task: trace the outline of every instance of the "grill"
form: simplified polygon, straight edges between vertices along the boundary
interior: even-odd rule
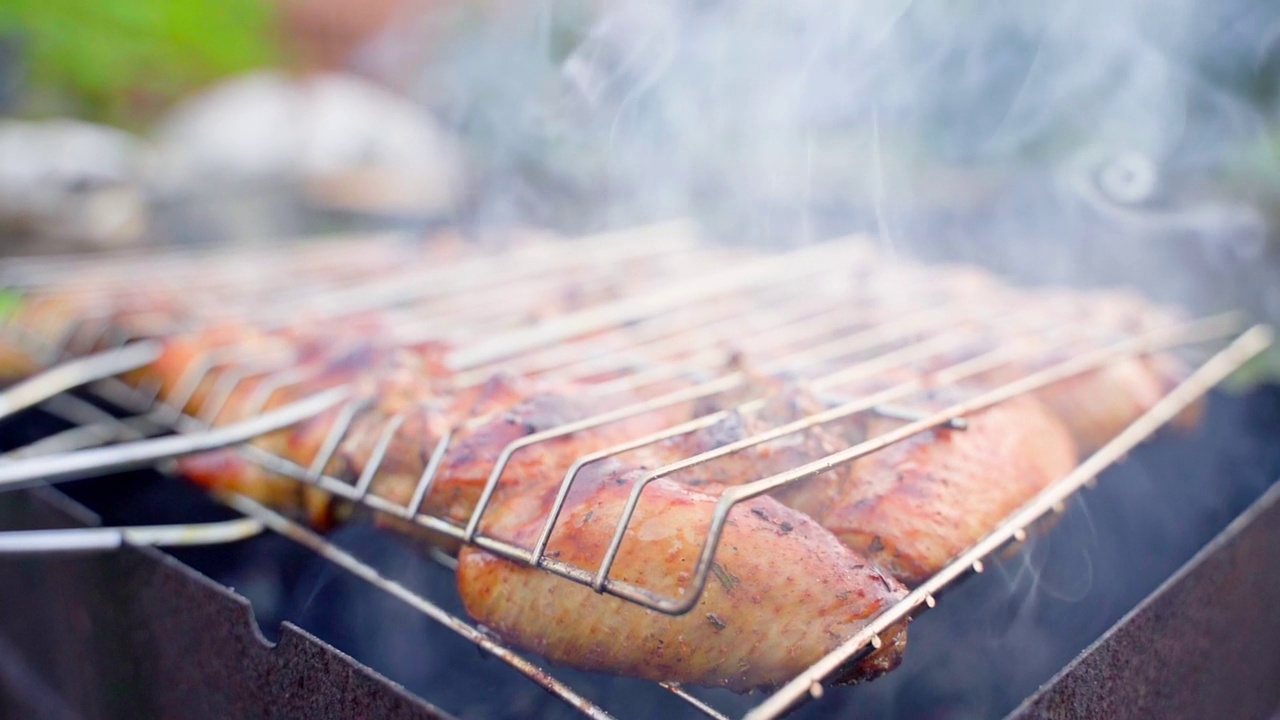
[[[412,524],[663,614],[688,613],[720,572],[714,555],[733,507],[939,428],[965,433],[966,416],[1130,357],[1180,350],[1196,361],[1194,370],[1114,437],[816,663],[770,693],[753,698],[746,717],[777,717],[827,693],[853,693],[827,684],[839,668],[879,647],[888,628],[936,604],[943,591],[1029,540],[1047,516],[1064,513],[1071,496],[1194,404],[1270,342],[1270,331],[1231,314],[1187,320],[1171,315],[1105,324],[1087,295],[1007,289],[972,271],[923,267],[878,253],[862,238],[833,241],[781,254],[755,254],[705,246],[681,226],[660,226],[579,241],[537,238],[499,249],[447,243],[426,249],[399,239],[354,240],[257,252],[177,253],[146,261],[146,276],[181,303],[142,315],[115,288],[141,266],[139,257],[24,262],[10,267],[7,281],[35,303],[57,290],[93,299],[113,291],[116,302],[73,314],[52,335],[31,324],[11,323],[6,335],[47,371],[5,391],[3,410],[10,415],[37,405],[72,425],[15,450],[0,468],[0,486],[11,490],[153,466],[172,472],[172,458],[229,446],[271,471],[320,489],[374,516]],[[278,333],[330,323],[358,324],[370,312],[391,318],[377,330],[403,346],[446,341],[455,387],[479,387],[498,371],[577,385],[613,403],[604,412],[538,429],[504,446],[465,522],[421,510],[455,434],[448,430],[436,445],[406,502],[381,495],[377,481],[390,447],[408,439],[408,413],[392,414],[376,433],[371,454],[357,475],[338,477],[327,470],[369,402],[349,379],[275,408],[273,398],[318,379],[314,370],[278,348],[230,344],[192,356],[171,388],[127,373],[159,357],[162,339],[230,317]],[[678,593],[660,593],[610,576],[646,487],[662,478],[816,428],[871,413],[896,422],[894,429],[800,465],[723,490],[687,580]],[[828,402],[824,409],[647,472],[634,486],[598,567],[578,567],[546,552],[554,525],[584,466],[711,427],[731,414],[758,412],[766,402],[751,373],[798,375],[820,394],[922,364],[931,370]],[[242,494],[216,496],[244,518],[206,523],[84,530],[10,532],[0,537],[0,548],[28,554],[129,546],[211,545],[230,542],[270,529],[416,609],[586,715],[607,718],[605,710],[539,663],[288,516]],[[481,531],[511,458],[560,438],[690,403],[729,397],[731,404],[580,457],[569,470],[531,548]],[[316,456],[305,466],[244,442],[336,409]],[[352,690],[350,695],[410,714],[440,712],[399,695],[379,701],[377,678],[340,658],[310,651],[314,671]],[[924,392],[976,379],[1013,364],[1031,369],[942,408],[911,403]],[[662,682],[688,709],[724,718],[705,693]],[[254,387],[238,421],[225,419],[231,402],[249,383]],[[455,560],[433,550],[435,560],[449,568]]]

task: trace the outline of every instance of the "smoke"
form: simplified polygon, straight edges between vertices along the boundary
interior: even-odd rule
[[[734,243],[796,244],[848,232],[872,232],[888,247],[933,259],[977,260],[1034,281],[1138,282],[1161,277],[1155,295],[1204,308],[1245,304],[1280,311],[1280,298],[1243,298],[1229,294],[1237,273],[1269,252],[1258,190],[1280,177],[1268,133],[1275,116],[1280,8],[1254,0],[1084,0],[1074,3],[948,3],[935,0],[800,0],[795,2],[658,0],[597,3],[545,0],[539,4],[489,3],[457,11],[420,73],[414,92],[469,144],[481,177],[471,214],[478,222],[547,224],[574,232],[683,215],[697,219],[711,236]],[[1204,290],[1208,273],[1185,266],[1225,267],[1213,293]],[[1117,274],[1145,265],[1141,279]]]

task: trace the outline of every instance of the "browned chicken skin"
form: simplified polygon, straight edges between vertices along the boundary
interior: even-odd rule
[[[1124,359],[1100,369],[1043,388],[1034,394],[1064,423],[1082,452],[1089,453],[1104,445],[1172,390],[1187,374],[1187,369],[1173,357],[1165,355]],[[1194,427],[1203,408],[1198,402],[1174,420],[1174,427],[1183,429]]]
[[[902,587],[804,516],[769,499],[756,499],[735,510],[717,553],[718,577],[733,577],[734,589],[713,582],[690,614],[671,618],[592,591],[567,580],[465,549],[460,557],[459,586],[469,612],[514,643],[542,653],[552,661],[644,677],[723,686],[741,690],[781,683],[855,633],[875,612],[902,595]],[[474,395],[463,416],[489,418],[457,433],[423,509],[463,524],[469,517],[502,449],[521,437],[599,413],[606,407],[570,392],[543,392],[518,381],[496,380]],[[527,547],[541,531],[560,480],[577,458],[687,418],[692,408],[676,407],[552,439],[513,456],[482,523],[481,531]],[[647,490],[615,568],[614,577],[674,596],[687,584],[716,496],[661,480]],[[588,466],[578,479],[547,552],[552,557],[588,568],[598,564],[635,475],[636,462],[659,464],[721,445],[735,434],[720,425],[636,452],[634,461],[610,460]],[[406,502],[444,425],[430,420],[450,414],[439,407],[434,413],[423,410],[420,430],[410,433],[421,445],[390,449],[372,491],[399,502]],[[374,409],[363,424],[355,422],[340,455],[347,474],[360,473],[399,394],[383,388],[385,412]],[[896,666],[905,642],[904,628],[894,628],[877,654],[846,670],[844,680],[871,677]],[[712,489],[706,478],[725,479],[727,468],[710,469],[698,482]],[[523,604],[515,598],[548,598],[544,605]],[[623,631],[637,635],[634,642],[616,642]]]
[[[916,435],[856,460],[845,478],[839,501],[814,517],[851,548],[866,555],[909,585],[920,583],[994,528],[1001,520],[1075,467],[1077,457],[1071,436],[1055,416],[1033,397],[1021,397],[967,416],[967,430],[942,428]],[[868,435],[874,437],[901,423],[879,419],[868,422]],[[935,409],[952,403],[964,390],[949,390],[927,404]]]
[[[737,691],[773,687],[791,678],[859,631],[875,614],[903,596],[906,590],[804,515],[765,497],[742,503],[731,512],[715,556],[716,568],[696,606],[685,615],[669,616],[614,597],[598,595],[583,585],[467,547],[459,556],[459,590],[469,614],[512,643],[539,653],[553,662],[581,668],[660,680],[721,686]],[[662,479],[647,487],[609,577],[670,596],[686,591],[717,496]],[[590,466],[580,476],[547,547],[549,557],[591,570],[599,565],[631,488],[642,468],[628,471],[625,464],[606,461]],[[537,537],[555,488],[547,487],[536,509],[495,507],[495,534],[527,548]],[[882,647],[835,680],[851,682],[870,678],[897,667],[907,638],[904,625],[897,625],[884,634]]]
[[[405,414],[399,445],[386,455],[392,466],[431,448],[410,439],[430,437],[429,428],[438,436],[446,419],[429,404],[441,393],[440,371],[435,349],[388,349],[365,346],[340,345],[333,353],[312,355],[300,368],[302,379],[263,396],[258,391],[266,376],[247,378],[238,384],[217,415],[219,422],[231,422],[288,404],[328,388],[354,384],[358,396],[376,399],[375,408]],[[334,508],[330,494],[271,471],[251,461],[236,449],[232,448],[181,459],[178,464],[187,477],[208,488],[238,492],[283,509],[304,510],[308,520],[321,528],[332,524]],[[252,441],[253,446],[305,468],[311,466],[342,410],[335,408],[286,429],[265,435]],[[371,433],[381,434],[382,424],[368,411],[354,420],[347,436],[360,439]],[[352,470],[352,464],[338,452],[325,469],[328,473],[341,475]]]
[[[938,429],[913,436],[833,470],[773,491],[775,498],[813,518],[854,549],[910,585],[922,581],[993,528],[1003,518],[1074,467],[1078,459],[1072,438],[1060,421],[1034,397],[1023,396],[967,416],[967,430]],[[789,470],[883,434],[903,423],[868,413],[864,413],[747,448],[676,474],[685,483],[739,484]],[[762,409],[745,417],[735,415],[712,430],[723,445],[815,413],[824,406],[801,385],[780,386]],[[921,411],[938,411],[980,391],[950,387],[907,402]]]

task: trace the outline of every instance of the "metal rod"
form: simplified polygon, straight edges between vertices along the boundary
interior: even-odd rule
[[[36,553],[115,549],[125,545],[138,546],[191,546],[224,544],[256,536],[265,530],[265,526],[255,518],[240,518],[221,522],[145,526],[90,528],[49,529],[0,532],[0,553]]]
[[[463,268],[460,263],[441,267],[416,268],[392,277],[380,277],[373,282],[341,290],[303,298],[304,305],[272,309],[275,316],[291,319],[277,324],[287,325],[304,309],[309,317],[321,316],[331,319],[365,311],[406,304],[430,296],[444,297],[481,289],[490,284],[526,277],[535,281],[547,272],[556,272],[557,266],[597,256],[614,260],[625,268],[625,260],[631,256],[659,255],[674,248],[651,244],[626,246],[618,245],[600,247],[583,255],[566,253],[563,246],[531,246],[514,250],[511,259],[511,264],[495,277],[492,259],[484,255],[469,258],[470,266]],[[537,265],[527,262],[517,262],[520,254],[532,251],[549,256],[550,265],[540,272]]]
[[[563,344],[524,354],[517,364],[504,363],[504,368],[531,373],[555,369],[554,378],[582,377],[595,369],[608,369],[610,359],[614,364],[626,353],[644,348],[654,354],[665,355],[724,340],[743,333],[768,333],[771,337],[782,333],[796,340],[874,319],[884,321],[888,311],[872,299],[866,286],[860,286],[844,300],[855,305],[822,303],[822,298],[805,293],[810,284],[789,276],[746,294],[738,294],[683,308],[677,313],[650,315],[634,325],[624,324],[591,336],[588,341]],[[890,265],[881,270],[888,272],[899,271],[904,277],[903,290],[908,292],[924,282],[920,272],[912,274]],[[460,383],[469,384],[485,379],[492,371],[492,366],[482,366],[460,374]],[[918,304],[927,303],[928,293],[912,299]],[[852,261],[867,261],[871,256],[857,255]],[[874,309],[864,307],[863,299],[869,300]]]
[[[348,397],[348,389],[339,388],[319,393],[253,419],[200,433],[143,440],[102,448],[72,452],[61,455],[17,460],[0,466],[0,488],[9,490],[83,477],[94,474],[113,472],[147,466],[159,460],[202,452],[245,442],[260,435],[286,427],[316,415]]]
[[[683,688],[679,683],[669,682],[660,682],[661,686],[682,699],[706,715],[716,720],[730,720],[727,716],[717,710],[699,698],[693,695]]]
[[[447,450],[451,443],[454,431],[451,427],[445,431],[438,441],[408,503],[405,507],[404,517],[412,518],[418,513],[425,498],[435,478]]]
[[[314,478],[319,478],[339,447],[345,434],[352,424],[358,414],[368,409],[373,405],[373,400],[366,398],[362,398],[351,402],[344,406],[339,413],[312,461],[307,471],[307,477]]]
[[[65,355],[81,355],[98,350],[115,350],[115,347],[102,347],[96,345],[111,334],[110,314],[103,313],[84,316],[81,320],[81,324],[73,331],[69,331],[63,343],[63,351]],[[92,331],[87,337],[82,334],[84,326],[91,323]],[[125,343],[116,343],[117,347]]]
[[[153,414],[157,412],[162,383],[157,380],[145,379],[136,387],[131,386],[117,377],[111,377],[91,384],[88,389],[93,395],[123,410],[135,413],[146,413]],[[158,418],[152,417],[147,420],[157,427],[171,429],[172,425],[162,423]]]
[[[225,503],[249,517],[257,520],[272,530],[302,545],[347,571],[402,601],[516,669],[551,694],[585,715],[598,720],[612,720],[610,714],[541,668],[502,645],[495,640],[395,581],[390,579],[353,555],[327,541],[317,534],[256,502],[240,495],[229,495],[222,498]]]
[[[246,380],[276,372],[282,372],[290,370],[291,359],[283,359],[273,364],[267,361],[257,362],[251,361],[233,366],[218,376],[195,414],[195,418],[207,425],[214,424],[232,397],[236,389]]]
[[[407,418],[406,414],[396,414],[388,421],[379,437],[371,454],[358,478],[354,488],[357,497],[361,498],[367,494],[372,482],[383,462],[396,433]]]
[[[90,402],[74,395],[68,394],[62,394],[50,398],[39,405],[42,411],[80,427],[119,421],[118,417]]]
[[[246,399],[241,410],[246,416],[253,416],[264,411],[275,394],[291,387],[295,387],[309,381],[323,376],[328,368],[324,363],[312,363],[279,371],[265,378],[254,387]]]
[[[917,421],[927,416],[927,411],[899,405],[887,404],[880,404],[867,409],[871,412],[884,418],[908,422]],[[948,427],[954,430],[963,431],[968,429],[968,423],[966,419],[961,417],[955,417],[948,423]]]
[[[140,342],[116,349],[69,361],[44,371],[7,389],[0,393],[0,418],[6,417],[37,404],[63,392],[100,379],[113,376],[145,365],[158,358],[162,347],[156,342]]]
[[[117,418],[113,418],[111,422],[95,423],[91,425],[77,426],[45,437],[4,454],[0,459],[0,463],[20,459],[59,454],[102,446],[116,441],[141,439],[158,433],[149,433],[134,429],[128,424]]]
[[[169,392],[164,398],[164,402],[155,408],[157,419],[161,421],[172,420],[182,415],[186,406],[196,394],[204,380],[218,367],[236,361],[227,357],[230,352],[226,347],[203,348],[198,355],[188,361]]]
[[[1274,338],[1270,327],[1259,325],[1251,328],[1206,362],[1126,428],[1063,478],[1045,489],[1008,518],[997,528],[949,563],[897,603],[884,611],[854,636],[779,689],[745,716],[745,720],[765,720],[778,717],[808,696],[810,687],[822,681],[870,643],[872,638],[908,616],[922,605],[931,606],[930,600],[946,585],[965,573],[1015,537],[1027,527],[1065,501],[1089,480],[1131,451],[1249,360],[1267,348]]]
[[[113,441],[138,439],[164,433],[165,429],[156,426],[143,418],[138,417],[123,419],[112,414],[87,401],[73,395],[65,394],[53,397],[41,404],[41,410],[73,424],[71,428],[45,437],[0,456],[0,460],[8,460],[67,452],[102,445]]]

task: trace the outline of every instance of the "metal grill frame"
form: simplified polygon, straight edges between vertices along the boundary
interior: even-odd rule
[[[446,437],[438,445],[407,507],[392,506],[368,491],[401,418],[388,421],[370,463],[354,484],[322,474],[329,457],[324,452],[306,469],[247,446],[249,457],[273,470],[313,484],[336,495],[453,536],[510,559],[543,568],[596,589],[676,615],[692,608],[706,583],[720,530],[732,507],[738,502],[820,473],[909,436],[949,423],[962,424],[962,416],[1123,357],[1138,355],[1189,342],[1226,337],[1236,325],[1235,317],[1220,317],[1152,333],[1079,356],[939,412],[911,418],[896,431],[788,472],[729,489],[718,504],[690,589],[682,599],[662,598],[608,579],[608,572],[645,485],[660,477],[726,453],[876,407],[922,389],[917,383],[863,398],[743,442],[654,471],[637,483],[600,569],[593,573],[557,563],[544,555],[546,543],[574,476],[586,462],[711,424],[705,418],[580,459],[567,475],[545,528],[532,552],[478,534],[479,523],[509,457],[522,447],[674,403],[734,388],[742,379],[731,374],[697,387],[524,438],[504,450],[466,527],[417,512],[448,444]],[[1025,539],[1026,527],[1043,515],[1056,510],[1078,488],[1174,416],[1269,342],[1269,331],[1258,326],[1246,332],[1199,369],[1123,433],[1021,509],[971,549],[881,615],[862,632],[762,702],[747,717],[776,717],[809,694],[820,693],[822,680],[841,664],[879,644],[879,632],[924,607],[933,607],[936,592],[968,571],[982,572],[984,558],[1007,543]],[[394,585],[308,530],[246,498],[234,497],[227,502],[257,521],[300,542],[448,625],[464,622],[450,616],[436,617],[438,608]],[[181,411],[194,392],[219,364],[207,361],[190,366],[193,379],[163,401],[145,389],[113,388],[109,394],[130,396],[150,419],[184,433],[199,429],[204,439],[221,408],[201,408],[194,418]],[[480,367],[558,339],[544,328],[537,332],[514,332],[514,341],[472,351],[469,359]],[[587,311],[585,321],[570,323],[570,328],[601,328],[669,305],[651,300],[638,303],[620,303],[605,313]],[[590,716],[603,712],[566,688],[539,681],[545,670],[517,668]],[[325,448],[330,456],[348,429],[350,423],[337,423]],[[78,325],[52,355],[74,356]],[[505,649],[480,632],[475,643],[500,657]],[[712,716],[716,713],[675,685],[668,688]],[[691,287],[678,295],[681,303],[707,295]],[[215,395],[226,398],[247,375],[243,374]],[[723,276],[730,287],[742,282],[736,270]],[[217,445],[236,443],[230,432]],[[952,370],[953,380],[965,377],[963,372]]]

